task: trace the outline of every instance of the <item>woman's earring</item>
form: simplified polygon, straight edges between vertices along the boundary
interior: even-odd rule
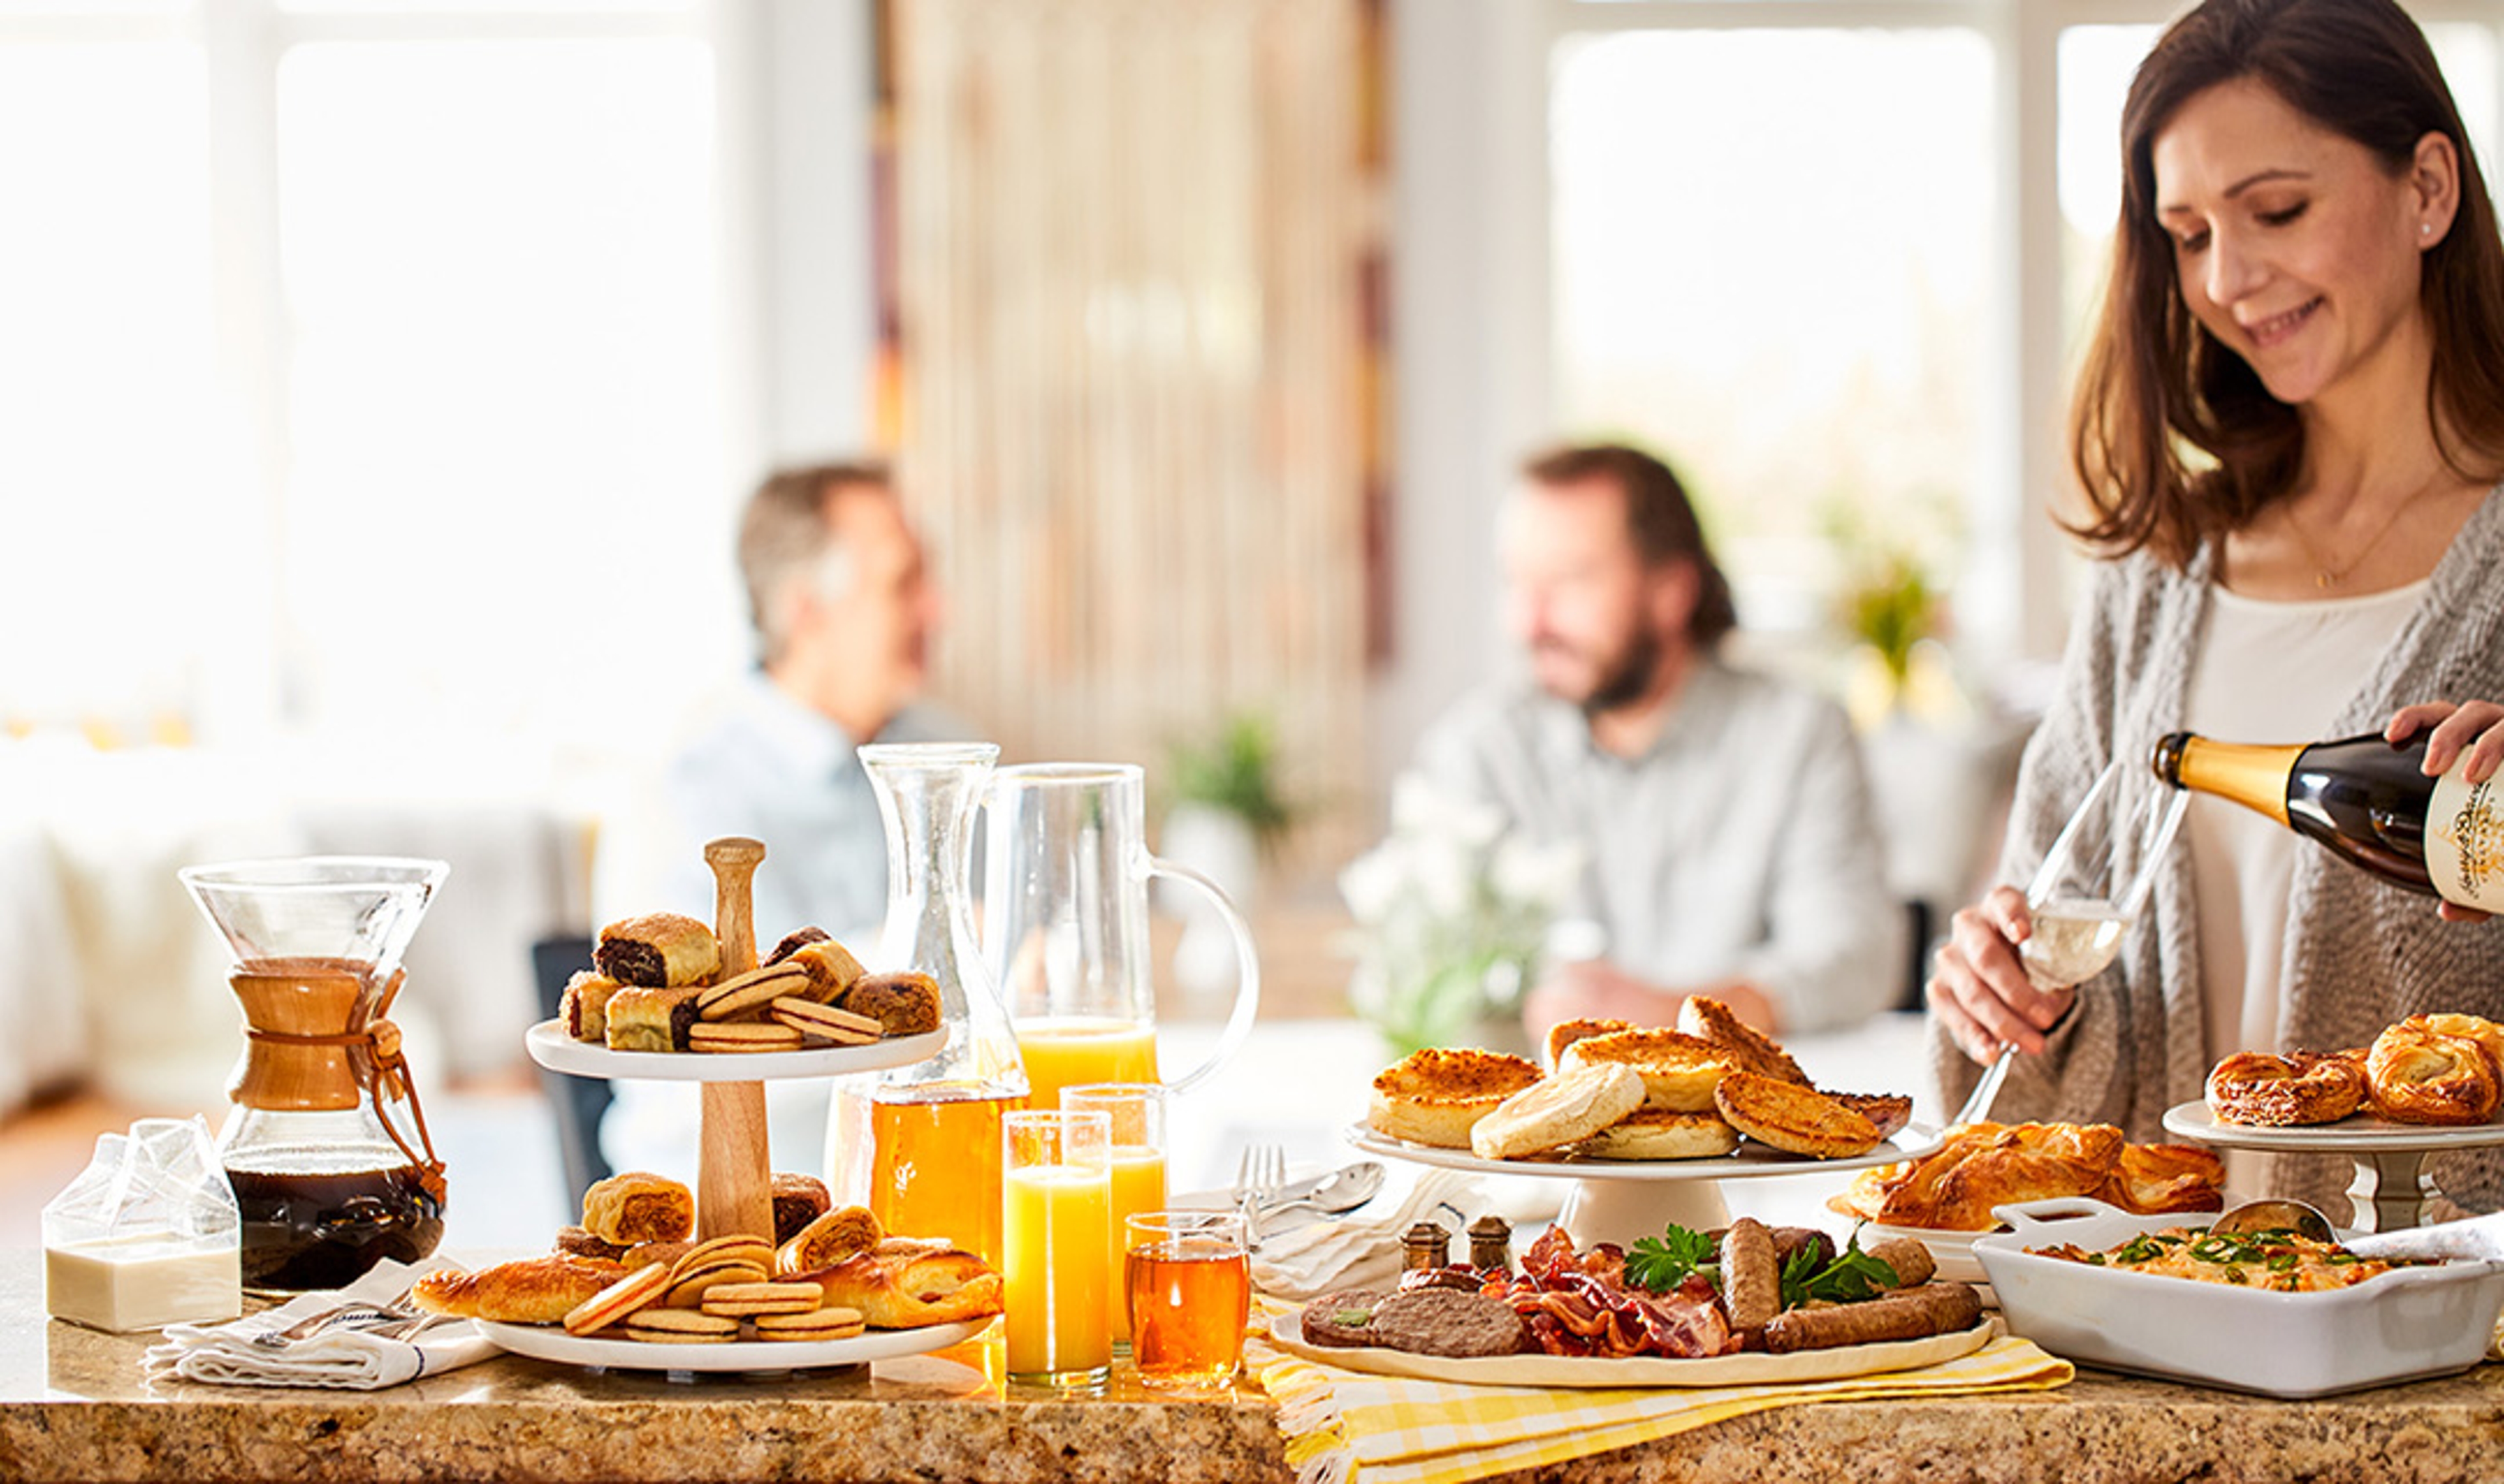
[[[2421,223],[2420,227],[2420,236],[2430,236],[2433,230],[2433,225],[2429,223]]]

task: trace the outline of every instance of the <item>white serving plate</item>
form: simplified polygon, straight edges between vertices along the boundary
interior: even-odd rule
[[[748,1082],[838,1076],[909,1064],[925,1059],[945,1047],[948,1032],[942,1029],[917,1035],[886,1038],[869,1045],[774,1053],[665,1053],[620,1052],[572,1039],[558,1019],[534,1024],[526,1034],[526,1049],[537,1064],[558,1073],[595,1078],[701,1082]]]
[[[2361,1115],[2326,1124],[2280,1127],[2241,1124],[2217,1120],[2204,1100],[2192,1100],[2167,1110],[2162,1125],[2172,1133],[2222,1148],[2341,1154],[2367,1154],[2504,1146],[2504,1122],[2451,1126],[2402,1123]]]
[[[970,1339],[992,1322],[990,1318],[899,1330],[870,1329],[851,1339],[812,1342],[740,1341],[713,1344],[671,1344],[571,1334],[561,1327],[474,1321],[486,1338],[503,1349],[534,1359],[603,1368],[693,1372],[772,1374],[797,1369],[848,1366],[927,1353]]]
[[[1419,1355],[1376,1347],[1337,1348],[1312,1346],[1302,1338],[1298,1314],[1274,1319],[1269,1338],[1276,1347],[1308,1361],[1368,1373],[1464,1384],[1584,1389],[1599,1388],[1740,1386],[1826,1380],[1918,1368],[1956,1359],[1984,1347],[1999,1330],[1988,1317],[1965,1332],[1782,1355],[1749,1353],[1701,1359],[1562,1357],[1544,1354],[1454,1359]]]
[[[1343,1134],[1351,1146],[1371,1154],[1474,1173],[1508,1176],[1546,1176],[1594,1181],[1644,1182],[1790,1176],[1853,1170],[1895,1163],[1928,1155],[1941,1146],[1944,1137],[1937,1128],[1911,1122],[1865,1155],[1849,1158],[1816,1159],[1782,1153],[1752,1142],[1743,1142],[1738,1152],[1726,1156],[1684,1159],[1616,1160],[1572,1156],[1496,1160],[1479,1157],[1468,1150],[1420,1144],[1387,1136],[1363,1123],[1348,1125]]]
[[[2286,1294],[2102,1267],[2031,1254],[2027,1248],[2070,1243],[2090,1251],[2107,1250],[2140,1233],[2175,1226],[2206,1228],[2206,1219],[2178,1214],[2139,1217],[2089,1198],[2069,1198],[2000,1207],[1995,1211],[2013,1230],[1982,1236],[1973,1245],[2011,1331],[2071,1361],[2113,1369],[2287,1398],[2314,1397],[2462,1371],[2482,1360],[2504,1303],[2504,1263],[2467,1260],[2389,1272],[2349,1289],[2319,1294]]]

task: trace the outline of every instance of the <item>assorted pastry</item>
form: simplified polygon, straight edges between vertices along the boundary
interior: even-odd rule
[[[2109,1124],[1978,1122],[1950,1129],[1939,1149],[1923,1157],[1861,1171],[1846,1191],[1827,1199],[1829,1210],[1885,1225],[1979,1232],[1999,1226],[1993,1207],[2033,1200],[2089,1196],[2138,1215],[2216,1211],[2222,1207],[2223,1164],[2214,1153],[2194,1145],[2129,1143],[2119,1128]]]
[[[2369,1047],[2325,1053],[2298,1052],[2283,1056],[2259,1053],[2239,1053],[2220,1060],[2206,1082],[2206,1102],[2219,1122],[2277,1127],[2329,1124],[2362,1113],[2399,1123],[2443,1126],[2492,1122],[2504,1098],[2504,1025],[2465,1013],[2413,1016],[2384,1029]]]
[[[1773,1151],[1810,1158],[1858,1157],[1903,1126],[1912,1110],[1909,1096],[1821,1091],[1778,1044],[1749,1026],[1718,1000],[1692,995],[1682,1003],[1678,1028],[1644,1028],[1619,1020],[1573,1020],[1554,1027],[1548,1042],[1552,1074],[1524,1058],[1477,1050],[1424,1050],[1381,1072],[1372,1085],[1366,1122],[1384,1135],[1429,1146],[1469,1150],[1482,1158],[1678,1159],[1730,1156],[1744,1138]]]
[[[563,1326],[573,1335],[674,1344],[726,1343],[739,1340],[804,1342],[851,1338],[869,1329],[899,1329],[989,1317],[1002,1309],[1001,1276],[979,1258],[944,1240],[889,1236],[865,1207],[834,1207],[823,1184],[805,1176],[776,1175],[773,1182],[774,1238],[734,1234],[694,1242],[695,1203],[685,1185],[636,1171],[598,1182],[585,1194],[579,1225],[562,1229],[552,1254],[470,1271],[440,1270],[416,1284],[410,1301],[431,1312],[511,1324]]]
[[[1980,1321],[1980,1294],[1968,1284],[1934,1281],[1931,1260],[1919,1243],[1898,1238],[1862,1251],[1855,1240],[1839,1252],[1826,1233],[1807,1228],[1771,1228],[1745,1217],[1718,1234],[1673,1226],[1627,1252],[1605,1242],[1582,1253],[1560,1227],[1534,1241],[1516,1274],[1458,1267],[1410,1271],[1394,1291],[1343,1291],[1316,1299],[1299,1314],[1298,1329],[1308,1345],[1337,1348],[1374,1347],[1449,1359],[1537,1354],[1571,1357],[1702,1359],[1754,1351],[1779,1354],[1963,1332]]]
[[[564,990],[559,1018],[569,1037],[614,1051],[656,1053],[768,1053],[866,1045],[886,1037],[919,1034],[940,1028],[941,1009],[937,983],[922,973],[868,975],[851,952],[819,928],[806,927],[783,938],[757,968],[740,975],[722,975],[723,956],[712,929],[690,916],[652,913],[609,923],[599,933],[592,969],[575,973]]]

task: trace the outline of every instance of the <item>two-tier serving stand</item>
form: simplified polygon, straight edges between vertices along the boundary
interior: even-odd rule
[[[1439,1148],[1392,1138],[1360,1123],[1343,1130],[1348,1142],[1361,1151],[1383,1157],[1485,1175],[1570,1181],[1556,1224],[1582,1248],[1604,1241],[1629,1248],[1640,1237],[1658,1237],[1669,1223],[1703,1231],[1727,1225],[1730,1217],[1720,1187],[1722,1181],[1847,1172],[1923,1156],[1944,1142],[1938,1129],[1911,1122],[1863,1156],[1826,1160],[1806,1159],[1749,1144],[1731,1156],[1710,1159],[1611,1160],[1576,1157],[1496,1160],[1480,1158],[1467,1150]]]
[[[843,1076],[919,1062],[944,1049],[949,1030],[884,1039],[866,1046],[761,1053],[623,1053],[571,1039],[561,1020],[534,1025],[525,1037],[529,1055],[541,1066],[564,1075],[698,1083],[701,1090],[696,1229],[701,1240],[735,1234],[758,1236],[772,1246],[775,1237],[764,1082]],[[854,1365],[945,1348],[978,1334],[990,1320],[870,1332],[848,1339],[810,1342],[742,1341],[706,1345],[668,1345],[573,1335],[559,1327],[479,1323],[489,1338],[503,1348],[534,1358],[599,1367],[666,1370],[675,1378],[693,1372],[779,1374],[795,1369]],[[759,841],[734,838],[711,842],[704,852],[716,883],[716,931],[724,979],[757,967],[751,880],[766,851]]]
[[[2282,1127],[2241,1125],[2217,1120],[2204,1101],[2194,1100],[2169,1108],[2162,1122],[2168,1132],[2222,1149],[2343,1156],[2351,1160],[2355,1176],[2347,1192],[2352,1208],[2352,1231],[2387,1231],[2428,1224],[2432,1199],[2441,1192],[2424,1167],[2427,1156],[2468,1149],[2504,1146],[2504,1123],[2448,1126],[2405,1124],[2368,1117],[2351,1118],[2333,1124]]]

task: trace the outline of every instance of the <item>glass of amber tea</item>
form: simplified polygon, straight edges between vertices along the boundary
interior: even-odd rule
[[[1239,1365],[1251,1294],[1247,1235],[1239,1215],[1200,1211],[1160,1211],[1135,1214],[1128,1218],[1125,1282],[1132,1338],[1132,1358],[1144,1385],[1190,1391],[1229,1387]]]

